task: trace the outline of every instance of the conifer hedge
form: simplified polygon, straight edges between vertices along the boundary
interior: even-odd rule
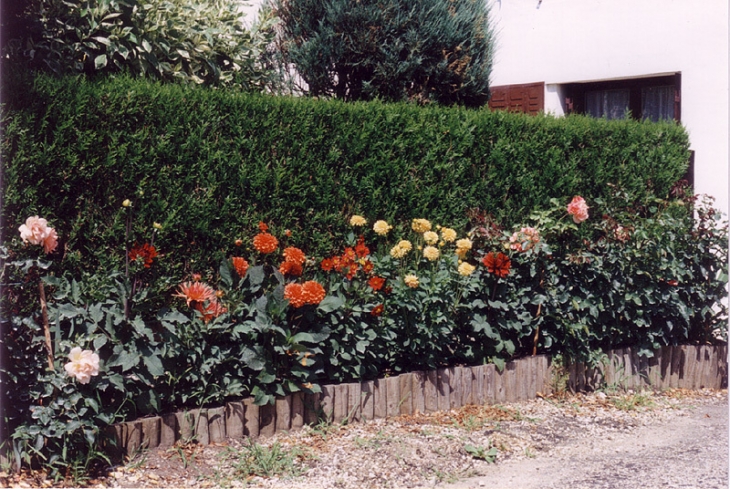
[[[134,218],[128,241],[149,241],[154,221],[162,225],[155,238],[164,272],[173,276],[210,268],[234,251],[237,237],[248,247],[260,220],[277,230],[291,229],[293,242],[315,257],[330,253],[334,237],[346,233],[347,217],[354,213],[403,224],[420,217],[464,231],[468,228],[467,210],[478,207],[506,226],[517,224],[533,211],[548,207],[550,198],[608,198],[615,186],[628,194],[628,204],[641,204],[649,196],[666,197],[672,186],[685,172],[688,159],[688,135],[681,126],[671,123],[597,120],[580,116],[560,118],[478,110],[372,102],[358,103],[256,95],[124,78],[89,81],[80,77],[59,78],[8,76],[4,81],[2,157],[4,170],[2,212],[3,242],[17,237],[17,228],[29,215],[43,215],[59,231],[66,270],[117,268],[124,255],[125,221],[122,203],[129,198]]]

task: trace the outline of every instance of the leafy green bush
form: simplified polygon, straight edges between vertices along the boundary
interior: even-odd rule
[[[118,213],[124,199],[130,199],[136,216],[130,235],[132,241],[148,234],[154,221],[163,225],[156,238],[163,275],[181,277],[187,273],[212,269],[234,250],[234,238],[242,238],[247,245],[257,222],[263,219],[279,232],[289,227],[294,242],[312,256],[325,256],[335,249],[337,237],[347,232],[344,217],[355,212],[391,221],[398,228],[423,214],[465,233],[470,208],[484,209],[505,226],[517,224],[555,198],[565,199],[577,194],[606,199],[613,184],[626,191],[629,201],[642,203],[653,196],[663,198],[687,168],[687,133],[676,124],[594,120],[586,117],[553,118],[484,111],[376,103],[354,103],[250,95],[120,78],[95,82],[74,78],[24,77],[16,73],[8,78],[4,93],[12,93],[5,106],[2,157],[4,162],[3,233],[10,238],[25,217],[39,213],[59,223],[62,240],[61,267],[80,277],[81,271],[112,270],[123,258],[126,221]]]
[[[199,84],[223,85],[238,82],[246,88],[260,90],[271,73],[262,64],[260,58],[273,38],[270,19],[248,31],[242,23],[241,2],[217,0],[194,1],[188,0],[151,0],[143,2],[120,0],[32,0],[25,16],[34,24],[26,37],[11,44],[10,53],[14,60],[30,59],[32,65],[47,68],[56,73],[105,73],[123,72],[169,81],[187,81]]]

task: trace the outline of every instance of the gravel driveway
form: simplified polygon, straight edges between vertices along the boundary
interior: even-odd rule
[[[669,419],[651,423],[626,432],[585,437],[575,433],[542,456],[531,459],[510,460],[487,469],[485,475],[443,487],[451,489],[484,488],[594,488],[599,489],[640,488],[728,488],[728,405],[726,401],[714,404],[704,404],[682,410]]]
[[[497,406],[468,406],[448,412],[401,417],[349,425],[323,425],[251,443],[237,440],[215,446],[189,445],[150,451],[125,466],[115,468],[107,477],[90,482],[97,487],[176,487],[199,488],[221,487],[312,488],[526,488],[728,488],[728,391],[687,391],[674,389],[660,394],[647,393],[567,395]],[[249,471],[252,466],[262,467],[261,461],[251,464],[253,450],[266,457],[275,452],[289,457],[281,472],[265,475]]]

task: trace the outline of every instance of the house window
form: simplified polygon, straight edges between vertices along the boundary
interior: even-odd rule
[[[585,113],[597,118],[604,117],[608,119],[623,119],[629,110],[630,91],[625,88],[620,90],[603,90],[589,91],[585,93]]]
[[[621,119],[628,115],[633,118],[642,120],[646,119],[654,121],[665,120],[680,120],[681,110],[680,102],[681,86],[681,77],[678,73],[673,75],[596,82],[574,83],[564,85],[566,112],[586,114],[596,117],[604,117],[608,119]]]
[[[641,93],[642,107],[642,119],[648,119],[656,122],[662,120],[671,120],[674,118],[675,86],[653,86],[643,88]]]

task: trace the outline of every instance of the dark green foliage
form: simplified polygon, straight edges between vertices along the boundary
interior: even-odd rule
[[[430,101],[445,105],[457,104],[476,107],[486,104],[489,98],[489,78],[492,66],[493,36],[489,23],[487,2],[474,0],[426,0],[411,2],[399,0],[337,0],[324,2],[317,0],[270,0],[269,5],[281,20],[279,46],[283,60],[284,72],[290,72],[292,65],[306,84],[302,92],[315,96],[329,96],[348,101],[380,99],[391,101],[413,100],[423,103]]]
[[[465,230],[468,209],[480,207],[508,226],[518,222],[534,210],[546,207],[552,197],[569,198],[578,193],[600,199],[611,192],[610,184],[626,190],[628,202],[641,202],[651,195],[664,196],[687,168],[687,136],[681,126],[572,117],[560,119],[495,112],[372,103],[345,104],[341,102],[248,95],[123,79],[88,82],[78,78],[55,79],[39,76],[31,87],[21,82],[6,85],[2,157],[4,163],[3,228],[7,241],[17,239],[17,228],[29,215],[42,214],[60,233],[64,270],[118,269],[124,258],[125,220],[120,213],[122,202],[130,198],[135,219],[128,245],[149,239],[154,221],[164,226],[155,239],[163,274],[181,278],[187,272],[215,269],[218,262],[234,250],[233,241],[240,236],[248,247],[260,219],[272,225],[275,232],[292,229],[292,241],[310,255],[323,256],[332,250],[334,236],[346,231],[346,217],[356,212],[398,224],[423,215]]]

